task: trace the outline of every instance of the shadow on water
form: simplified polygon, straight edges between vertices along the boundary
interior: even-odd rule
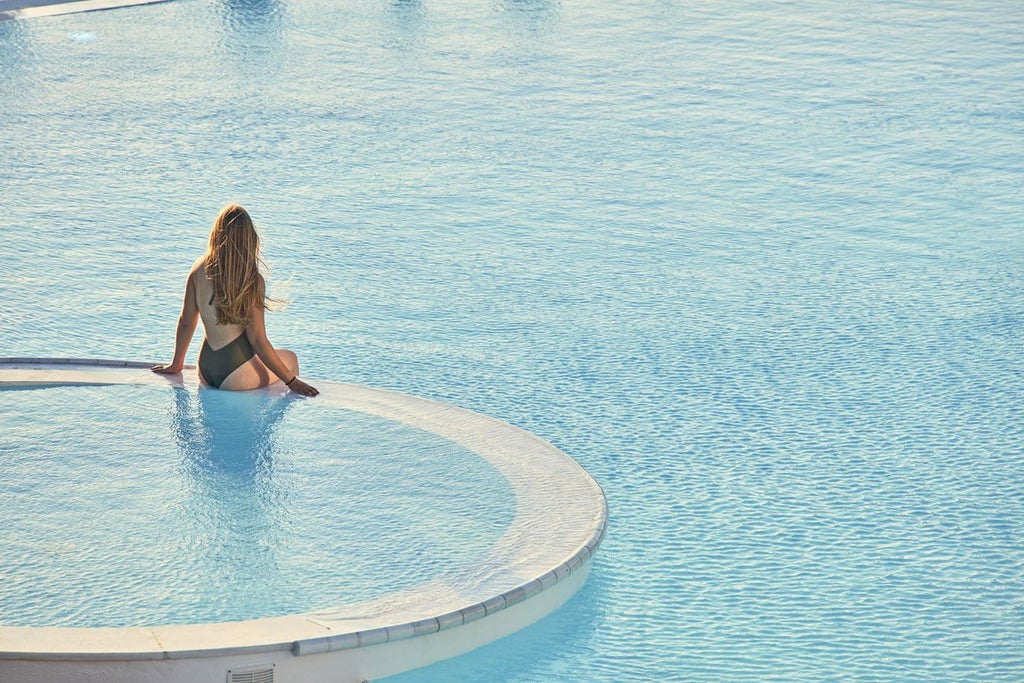
[[[277,427],[294,401],[264,392],[225,392],[202,388],[197,391],[176,387],[173,394],[172,432],[181,457],[183,472],[191,495],[186,503],[190,517],[195,520],[196,544],[204,548],[204,553],[222,556],[224,570],[235,578],[259,567],[274,563],[281,491],[275,480],[274,473]]]

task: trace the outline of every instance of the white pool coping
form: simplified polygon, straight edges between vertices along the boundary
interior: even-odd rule
[[[52,16],[74,13],[113,9],[117,8],[166,2],[171,0],[17,0],[0,0],[0,22],[4,21]]]
[[[380,598],[303,614],[225,623],[107,628],[25,627],[0,626],[0,679],[5,680],[5,662],[162,662],[199,658],[245,658],[283,652],[295,657],[351,650],[438,634],[490,618],[498,625],[501,612],[530,600],[539,617],[554,609],[580,587],[608,524],[606,499],[599,485],[569,456],[533,434],[496,419],[455,406],[397,392],[338,382],[314,381],[322,393],[315,400],[400,422],[441,436],[487,459],[507,480],[516,497],[516,514],[511,524],[480,561]],[[154,375],[148,363],[88,359],[0,358],[0,385],[36,386],[129,384],[197,387],[194,369],[177,376]],[[376,676],[392,674],[385,661],[383,668],[363,667]],[[437,659],[450,655],[448,645],[439,649]],[[417,667],[433,656],[429,653],[417,659]],[[547,602],[536,599],[549,591],[553,597]],[[506,629],[488,627],[500,637]],[[551,603],[550,609],[540,608],[542,601]],[[287,393],[281,387],[264,391]],[[27,668],[10,669],[15,674]]]

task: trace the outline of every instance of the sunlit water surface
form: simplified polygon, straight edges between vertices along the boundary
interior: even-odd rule
[[[505,479],[485,460],[445,439],[393,422],[311,401],[281,399],[261,392],[249,394],[139,386],[0,389],[0,423],[16,426],[0,433],[4,477],[0,495],[4,534],[0,538],[0,624],[23,626],[106,627],[230,621],[300,613],[373,598],[437,578],[479,562],[512,521],[516,501]]]
[[[401,680],[1016,681],[1024,679],[1024,474],[1021,227],[1024,156],[1024,7],[1018,2],[738,2],[493,0],[334,2],[192,1],[0,24],[1,354],[169,359],[183,277],[221,204],[242,201],[261,225],[273,283],[294,303],[269,319],[271,339],[300,353],[306,375],[383,386],[453,402],[512,422],[547,438],[579,460],[605,486],[611,509],[610,530],[585,589],[566,608],[508,640]]]

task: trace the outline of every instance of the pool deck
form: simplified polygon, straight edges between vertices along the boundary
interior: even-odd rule
[[[240,622],[116,628],[0,627],[0,680],[13,683],[32,680],[69,681],[88,673],[109,681],[204,680],[234,667],[272,665],[279,675],[295,680],[365,681],[397,673],[457,655],[523,628],[557,608],[582,586],[607,525],[607,505],[602,489],[574,460],[540,438],[504,422],[454,406],[400,393],[350,384],[318,381],[319,401],[400,422],[439,435],[485,458],[506,478],[516,497],[516,517],[483,559],[382,598],[315,612]],[[0,358],[0,386],[46,386],[135,384],[198,388],[193,370],[177,376],[155,375],[146,363],[84,359]],[[283,395],[289,392],[279,386],[261,391]]]
[[[83,12],[113,9],[131,6],[166,2],[171,0],[0,0],[0,22],[12,20],[33,18]]]

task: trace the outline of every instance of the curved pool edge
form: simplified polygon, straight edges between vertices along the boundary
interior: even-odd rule
[[[18,20],[31,19],[68,14],[115,9],[134,6],[162,3],[171,0],[16,0],[10,0],[8,3],[0,2],[0,22]]]
[[[164,626],[108,628],[21,627],[0,626],[0,678],[6,681],[73,680],[89,672],[109,680],[222,680],[230,668],[271,665],[272,675],[314,677],[319,680],[360,681],[395,674],[460,654],[525,627],[559,607],[583,585],[607,526],[607,503],[601,487],[571,457],[531,433],[491,417],[429,399],[352,384],[318,381],[322,401],[395,420],[448,438],[489,461],[508,481],[517,497],[517,516],[488,553],[484,571],[478,565],[377,599],[309,613],[246,621]],[[91,384],[197,385],[192,373],[175,376],[156,375],[148,370],[151,364],[116,360],[53,358],[0,358],[0,386]],[[284,388],[263,390],[284,395]]]

